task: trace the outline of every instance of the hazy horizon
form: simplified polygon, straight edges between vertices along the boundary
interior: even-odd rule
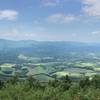
[[[74,41],[79,42],[94,43],[100,43],[100,8],[99,10],[100,4],[100,0],[31,0],[27,1],[23,0],[1,0],[0,3],[0,39],[15,40],[26,40],[45,41]]]
[[[16,39],[12,38],[14,39],[8,38],[0,38],[0,40],[4,40],[13,41],[31,41],[44,42],[74,42],[78,43],[76,42],[81,43],[100,43],[100,41],[84,41],[72,40],[41,40],[29,39]]]

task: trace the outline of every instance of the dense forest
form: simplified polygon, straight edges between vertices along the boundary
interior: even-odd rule
[[[57,80],[56,77],[54,81],[50,81],[47,83],[42,83],[35,79],[30,76],[24,81],[18,79],[18,76],[15,76],[4,81],[0,81],[0,100],[100,100],[100,76],[95,75],[92,79],[87,78],[89,77],[83,77],[85,78],[81,79],[79,83],[75,83],[71,82],[70,78],[67,76],[62,80]]]

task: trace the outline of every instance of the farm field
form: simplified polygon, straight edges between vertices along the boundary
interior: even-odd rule
[[[76,78],[80,79],[85,76],[91,77],[97,74],[100,74],[100,64],[99,60],[98,60],[94,62],[91,61],[94,59],[94,55],[92,53],[93,58],[89,57],[91,58],[88,57],[88,60],[84,61],[84,59],[80,60],[79,57],[77,58],[74,57],[76,55],[73,55],[73,60],[71,57],[71,59],[67,59],[67,57],[61,58],[56,58],[58,59],[47,57],[45,57],[45,59],[41,57],[42,58],[38,57],[36,58],[23,55],[18,56],[18,59],[22,59],[26,61],[26,63],[17,64],[11,63],[5,63],[0,65],[0,74],[3,75],[4,75],[4,77],[10,76],[17,75],[20,77],[21,76],[26,77],[30,75],[31,75],[35,78],[41,81],[41,80],[48,81],[54,79],[54,78],[61,79],[67,75],[71,78]],[[30,60],[31,58],[31,62]],[[54,63],[53,60],[54,59]],[[59,61],[57,60],[59,59]],[[80,56],[81,58],[81,55]],[[26,58],[28,59],[25,59]]]

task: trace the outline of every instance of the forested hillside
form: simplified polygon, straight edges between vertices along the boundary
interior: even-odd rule
[[[79,83],[75,83],[71,82],[68,76],[65,77],[62,81],[55,79],[54,81],[50,81],[47,83],[42,83],[37,80],[36,80],[30,76],[24,81],[20,81],[17,76],[15,76],[3,82],[0,82],[0,100],[100,100],[100,76],[94,76],[93,79],[90,80],[88,77],[83,77],[85,78],[81,79]]]

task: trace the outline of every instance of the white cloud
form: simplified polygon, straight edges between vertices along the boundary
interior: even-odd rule
[[[11,20],[15,20],[17,18],[18,12],[14,10],[0,10],[0,19],[3,20],[1,19]]]
[[[70,22],[76,19],[73,15],[68,15],[60,13],[58,13],[56,14],[50,15],[47,20],[51,22],[55,22],[66,23]]]
[[[95,31],[91,33],[93,36],[100,36],[100,31]]]
[[[49,7],[53,7],[61,5],[59,6],[61,6],[66,2],[71,0],[41,0],[43,6]]]
[[[55,6],[59,4],[61,0],[42,0],[43,5],[46,6]]]
[[[6,31],[0,32],[0,38],[9,39],[14,40],[18,40],[29,39],[33,39],[31,38],[35,35],[34,34],[22,33],[20,35],[20,31],[18,29],[14,28],[10,29]]]
[[[82,1],[84,5],[83,9],[82,9],[84,13],[88,14],[90,16],[100,16],[100,0],[82,0]]]

